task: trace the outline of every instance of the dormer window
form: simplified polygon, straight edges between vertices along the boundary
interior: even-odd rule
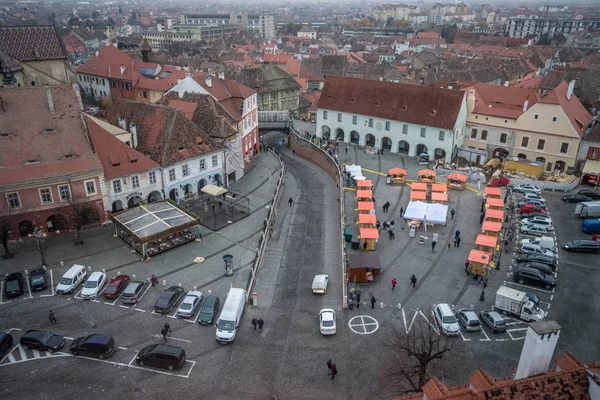
[[[0,133],[0,138],[9,138],[13,135],[10,133]]]
[[[52,128],[46,128],[40,133],[43,134],[49,134],[58,133],[59,131],[59,130]]]
[[[40,162],[40,161],[35,159],[31,159],[24,162],[25,165],[30,165],[39,164]]]

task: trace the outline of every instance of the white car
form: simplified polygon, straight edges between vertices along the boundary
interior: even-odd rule
[[[186,318],[193,316],[200,305],[203,298],[203,293],[199,291],[189,291],[178,308],[177,313],[178,316]]]
[[[93,272],[89,277],[84,286],[81,292],[82,297],[87,300],[92,300],[97,298],[101,290],[105,283],[106,279],[106,274],[102,272]]]
[[[336,314],[334,310],[329,308],[325,308],[319,312],[320,328],[320,333],[323,335],[334,335],[337,329],[336,322]]]
[[[556,256],[553,252],[538,245],[530,244],[522,244],[519,250],[520,253],[539,254],[554,258]]]
[[[439,326],[442,333],[447,336],[458,336],[460,332],[460,328],[459,323],[452,309],[447,303],[442,303],[435,306],[434,311],[435,318]]]
[[[523,194],[523,199],[525,200],[529,199],[534,200],[544,200],[542,196],[539,194],[535,192],[527,192]]]
[[[531,192],[540,194],[541,192],[540,188],[536,186],[528,184],[522,184],[524,185],[519,185],[515,187],[514,187],[513,191],[519,193],[526,193]]]
[[[536,216],[532,217],[528,217],[524,218],[521,220],[521,224],[536,224],[543,225],[552,226],[552,221],[550,217]]]
[[[551,250],[556,248],[554,238],[546,236],[541,236],[541,237],[529,239],[523,239],[521,240],[521,244],[529,244],[538,245],[543,248],[545,248]]]

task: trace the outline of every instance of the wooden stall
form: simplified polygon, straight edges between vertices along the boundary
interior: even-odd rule
[[[492,256],[496,249],[497,242],[498,238],[495,236],[488,236],[483,234],[479,234],[476,239],[476,243],[477,249],[491,254]]]
[[[484,192],[486,198],[492,198],[501,199],[502,197],[502,192],[501,188],[497,187],[491,187],[487,186],[489,187],[485,187]]]
[[[444,192],[433,192],[431,195],[431,199],[432,203],[436,203],[445,204],[448,202],[448,194]]]
[[[374,228],[360,228],[359,233],[360,249],[364,251],[372,251],[376,250],[376,244],[379,237],[379,233],[378,229]]]
[[[413,184],[412,182],[411,189],[414,191],[427,191],[427,183],[415,182]]]
[[[488,208],[485,213],[485,220],[488,221],[498,222],[502,223],[503,221],[504,216],[504,212],[501,210],[490,209]]]
[[[381,271],[379,256],[375,254],[356,253],[348,255],[348,282],[365,283],[371,282],[374,280],[374,276],[380,275]]]
[[[371,201],[372,197],[372,191],[370,190],[357,190],[357,192],[356,197],[359,202],[364,201]]]
[[[394,184],[405,184],[406,182],[406,174],[407,176],[406,170],[405,170],[401,168],[393,168],[389,170],[389,174],[391,177],[391,183]]]
[[[472,274],[482,275],[486,275],[489,268],[489,264],[491,260],[491,254],[481,250],[473,249],[469,254],[468,258],[469,264],[468,268],[468,272]]]
[[[504,201],[503,199],[495,198],[486,198],[486,206],[488,209],[497,210],[503,210],[504,208]]]
[[[376,215],[374,214],[358,214],[358,221],[356,222],[359,226],[359,228],[375,228],[376,226]]]
[[[365,180],[361,180],[357,181],[357,190],[371,190],[373,186],[373,185],[371,180],[363,179]]]
[[[502,223],[498,222],[488,221],[484,221],[482,225],[482,233],[488,236],[494,236],[498,237],[501,235],[502,227]]]
[[[371,201],[361,201],[363,202],[358,202],[357,208],[356,210],[358,214],[375,214],[374,203]]]
[[[448,181],[448,187],[452,189],[460,190],[464,190],[466,188],[467,178],[466,176],[459,173],[451,173],[453,174],[449,174],[447,179]]]
[[[418,181],[420,182],[431,183],[435,183],[436,179],[436,172],[432,170],[426,169],[418,171]]]
[[[412,190],[410,193],[410,200],[413,201],[417,200],[426,201],[427,193],[424,191],[416,190]]]
[[[435,183],[431,185],[431,188],[432,192],[447,193],[447,185],[443,183]]]

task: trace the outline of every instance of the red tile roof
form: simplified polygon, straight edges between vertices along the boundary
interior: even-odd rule
[[[65,177],[75,174],[95,171],[102,172],[102,166],[86,137],[85,129],[80,115],[81,110],[77,95],[71,84],[44,87],[25,87],[0,90],[3,106],[0,110],[0,133],[8,133],[9,137],[0,137],[0,185],[11,184],[33,180],[40,181],[57,177]],[[55,111],[51,113],[48,97],[51,97]]]
[[[95,150],[101,162],[104,169],[104,178],[110,179],[150,170],[155,168],[159,168],[159,164],[124,143],[98,124],[90,117],[86,115],[85,118],[89,133]]]
[[[567,99],[568,86],[567,82],[563,82],[541,99],[540,103],[551,104],[556,104],[560,105],[565,113],[568,117],[575,130],[577,131],[580,137],[582,137],[592,118],[592,116],[573,93],[570,99]]]
[[[170,107],[175,108],[183,112],[188,119],[192,120],[195,111],[197,107],[197,103],[187,101],[179,100],[170,100],[168,104]]]
[[[475,105],[472,113],[505,118],[518,119],[523,113],[523,107],[526,100],[528,100],[528,108],[530,108],[539,101],[540,97],[535,90],[512,87],[499,86],[481,83],[477,83],[464,89],[468,96],[470,90],[475,90]]]
[[[423,86],[417,86],[346,77],[328,76],[325,83],[318,105],[319,108],[327,109],[388,119],[453,130],[465,95],[462,91]]]
[[[53,25],[41,25],[37,26],[8,26],[0,27],[0,49],[13,58],[20,61],[35,61],[65,59],[68,58],[66,54],[57,31]]]
[[[206,76],[209,74],[202,72],[194,72],[192,78],[216,99],[227,111],[230,115],[238,121],[242,119],[241,111],[242,109],[242,104],[245,99],[253,95],[256,91],[234,80],[226,79],[218,79],[215,77],[211,78],[212,87],[206,86]]]
[[[292,54],[265,54],[267,53],[263,54],[262,58],[265,63],[285,64],[289,63],[292,60],[293,56]]]

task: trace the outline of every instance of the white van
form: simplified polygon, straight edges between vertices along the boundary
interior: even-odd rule
[[[75,264],[60,278],[59,283],[56,288],[56,294],[68,294],[73,293],[78,286],[84,281],[87,274],[85,266]]]
[[[313,294],[326,294],[328,282],[328,275],[315,275],[312,285],[312,290]]]
[[[232,342],[235,338],[244,308],[245,304],[245,298],[246,290],[239,288],[231,288],[227,296],[216,324],[216,340],[222,344],[226,344]]]

